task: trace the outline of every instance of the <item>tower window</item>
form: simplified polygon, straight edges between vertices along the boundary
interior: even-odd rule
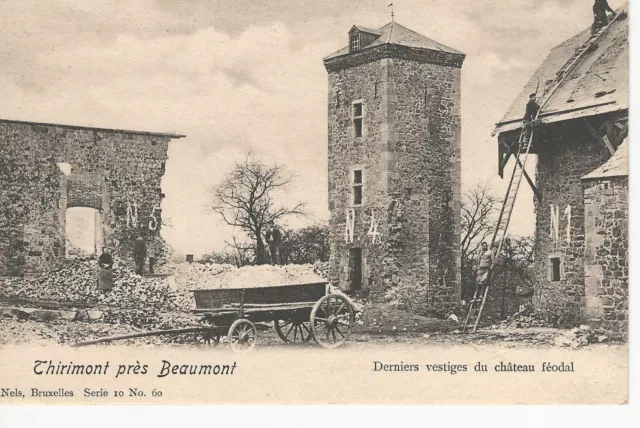
[[[352,181],[353,203],[354,206],[358,206],[362,205],[363,191],[363,173],[362,169],[352,169]]]
[[[548,280],[554,282],[560,282],[563,278],[563,258],[559,255],[550,255],[548,258]]]
[[[354,34],[350,36],[350,51],[356,51],[360,49],[360,34]]]
[[[362,137],[363,121],[363,102],[353,102],[353,112],[354,134],[355,137]]]

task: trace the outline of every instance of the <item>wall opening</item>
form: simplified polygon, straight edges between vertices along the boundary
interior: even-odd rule
[[[72,168],[71,164],[67,163],[57,163],[57,165],[59,168],[61,172],[63,172],[64,175],[69,176],[71,173]]]
[[[363,197],[363,185],[364,185],[362,169],[353,169],[352,184],[353,206],[361,206]]]
[[[362,279],[363,275],[362,262],[362,248],[351,248],[349,254],[349,275],[350,291],[358,291],[362,289]]]
[[[66,258],[78,258],[87,257],[100,253],[102,249],[102,238],[101,213],[97,209],[85,207],[73,207],[67,209],[65,215],[65,254]]]
[[[559,256],[549,256],[548,263],[548,279],[553,282],[561,281],[562,277],[562,258]]]
[[[353,118],[355,137],[362,137],[363,133],[362,134],[363,124],[363,102],[353,102]]]

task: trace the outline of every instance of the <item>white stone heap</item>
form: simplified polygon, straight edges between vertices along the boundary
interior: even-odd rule
[[[316,273],[313,265],[296,265],[274,266],[270,265],[248,266],[237,268],[231,265],[188,263],[183,263],[177,267],[173,275],[178,289],[196,290],[230,288],[252,288],[328,282],[324,278]]]

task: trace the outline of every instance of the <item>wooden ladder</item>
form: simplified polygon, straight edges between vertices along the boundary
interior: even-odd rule
[[[491,245],[497,242],[496,259],[500,256],[502,248],[506,238],[509,225],[522,179],[525,174],[525,168],[534,137],[534,128],[532,122],[528,142],[522,142],[525,135],[524,125],[518,141],[518,148],[515,154],[515,163],[502,205],[495,230],[491,241]],[[557,73],[550,90],[545,90],[542,102],[534,120],[537,121],[542,110],[550,99],[585,53],[589,52],[591,48],[599,38],[623,13],[618,13],[607,25],[594,34],[580,47]],[[474,322],[472,332],[476,331],[484,309],[490,287],[486,285],[479,308],[476,307],[476,301],[480,296],[474,296],[470,304],[468,313],[463,326],[463,332],[466,332],[470,321]],[[489,272],[489,284],[491,284],[491,278],[493,271],[493,265]]]

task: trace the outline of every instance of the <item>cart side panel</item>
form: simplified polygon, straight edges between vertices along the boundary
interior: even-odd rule
[[[250,288],[246,289],[244,299],[244,304],[267,304],[284,303],[307,302],[314,302],[323,297],[326,293],[326,283],[314,283],[312,284],[306,284],[285,286],[271,287]]]
[[[260,287],[244,289],[244,304],[271,304],[305,302],[314,302],[323,297],[326,293],[326,283],[312,283],[310,284],[304,284],[270,287]],[[242,300],[243,289],[213,289],[209,290],[193,290],[197,309],[215,309],[226,305],[239,304]]]
[[[214,290],[197,290],[193,291],[197,309],[212,309],[219,308],[225,305],[241,303],[242,290],[236,289],[218,289]]]

